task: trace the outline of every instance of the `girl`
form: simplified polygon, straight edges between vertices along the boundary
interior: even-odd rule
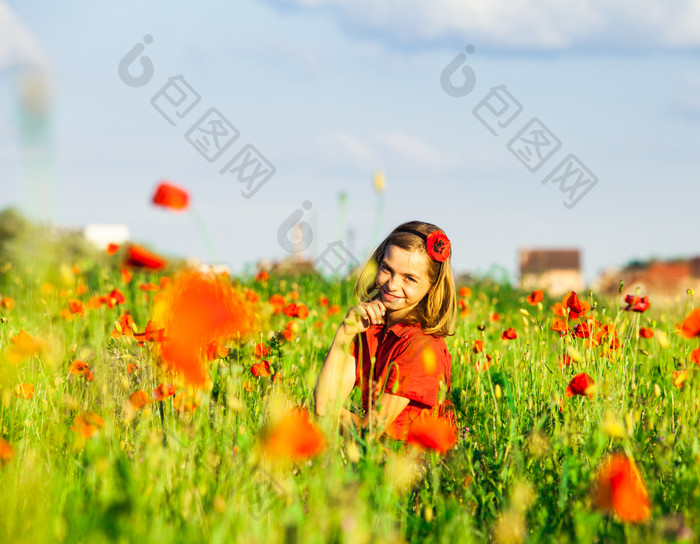
[[[452,417],[450,402],[446,400],[451,384],[451,358],[443,338],[452,333],[456,315],[456,295],[450,261],[451,248],[449,239],[436,225],[415,221],[400,225],[380,244],[362,270],[355,287],[355,294],[361,302],[350,308],[336,333],[317,380],[314,395],[316,415],[340,415],[344,425],[351,421],[370,428],[370,435],[378,437],[384,433],[396,439],[404,439],[411,422],[426,410]],[[364,416],[361,420],[342,406],[356,385],[361,388]]]

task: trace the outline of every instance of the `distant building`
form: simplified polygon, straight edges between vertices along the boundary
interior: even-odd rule
[[[641,295],[672,297],[679,295],[684,295],[687,288],[700,289],[700,257],[689,259],[679,259],[666,261],[652,260],[648,262],[636,262],[623,268],[606,269],[595,282],[595,289],[609,294],[618,293],[620,281],[624,282],[623,293],[633,293],[638,290]]]
[[[579,249],[520,249],[520,288],[528,290],[542,289],[555,296],[564,294],[572,290],[579,291],[585,287],[581,271],[581,258]]]

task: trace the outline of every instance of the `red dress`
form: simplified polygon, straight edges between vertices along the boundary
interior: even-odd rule
[[[451,358],[443,338],[425,334],[419,324],[409,325],[399,322],[387,330],[382,338],[383,325],[373,325],[366,331],[356,336],[351,347],[351,353],[356,359],[356,385],[362,389],[362,402],[365,415],[369,410],[369,392],[371,387],[374,392],[372,399],[372,409],[374,409],[382,391],[409,399],[409,403],[386,430],[387,434],[397,439],[404,439],[410,423],[425,410],[435,411],[442,416],[452,417],[451,404],[448,399],[451,383]],[[447,394],[442,404],[438,405],[438,394],[441,381],[445,383]],[[372,360],[376,356],[376,361],[372,370]]]

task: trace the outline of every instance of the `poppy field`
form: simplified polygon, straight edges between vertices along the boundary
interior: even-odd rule
[[[621,289],[617,298],[575,292],[553,299],[538,291],[526,293],[485,278],[459,287],[459,313],[455,335],[446,339],[452,358],[452,388],[440,394],[452,402],[457,421],[426,420],[415,424],[406,443],[372,437],[313,414],[313,388],[325,354],[353,298],[354,278],[330,280],[319,275],[278,276],[262,271],[239,277],[185,269],[138,245],[110,246],[99,258],[81,256],[70,262],[63,251],[45,251],[47,260],[0,262],[0,381],[1,393],[0,486],[3,498],[0,538],[3,542],[494,542],[691,542],[700,531],[700,448],[698,441],[700,362],[700,310],[694,310],[692,291],[675,301],[649,299]],[[359,391],[354,390],[347,407],[359,414]]]

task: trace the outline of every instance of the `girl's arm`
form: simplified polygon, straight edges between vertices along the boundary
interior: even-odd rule
[[[326,415],[330,411],[334,416],[339,413],[345,401],[350,394],[356,381],[355,368],[355,357],[350,354],[350,347],[355,336],[360,333],[365,331],[373,324],[382,323],[385,312],[385,307],[381,302],[376,301],[368,303],[361,303],[351,308],[337,331],[331,346],[320,371],[314,391],[315,413],[320,416]],[[349,412],[343,410],[344,416],[348,416]]]
[[[372,432],[373,436],[378,438],[384,433],[387,428],[409,404],[409,399],[388,393],[384,392],[376,404],[380,407],[378,411],[373,410],[372,425]],[[361,426],[368,426],[370,422],[370,413],[361,420]]]
[[[350,335],[343,331],[341,325],[336,334],[324,362],[318,377],[314,391],[314,397],[315,411],[317,415],[323,416],[330,412],[333,415],[337,415],[353,389],[356,380],[355,359],[350,353],[350,348],[354,335]]]

